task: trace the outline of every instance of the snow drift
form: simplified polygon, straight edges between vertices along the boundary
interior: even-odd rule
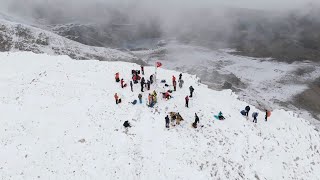
[[[121,62],[75,61],[66,56],[52,56],[28,52],[0,53],[0,144],[0,179],[151,179],[313,179],[320,179],[320,135],[311,124],[293,113],[282,110],[273,110],[272,115],[268,122],[264,121],[263,113],[251,106],[251,113],[255,111],[259,112],[258,123],[254,124],[239,113],[248,104],[237,99],[236,95],[229,90],[219,91],[208,89],[205,85],[197,83],[197,77],[183,73],[184,87],[171,95],[175,98],[165,101],[159,95],[164,89],[163,84],[159,83],[150,89],[158,91],[158,104],[153,108],[149,108],[145,105],[148,92],[143,93],[144,100],[143,104],[132,105],[130,102],[137,98],[139,91],[139,85],[135,85],[133,94],[129,88],[122,89],[114,80],[114,74],[120,71],[120,76],[129,82],[131,69],[138,69],[139,65]],[[166,129],[164,117],[171,111],[180,112],[184,119],[180,125]],[[158,73],[158,80],[165,79],[170,83],[172,74],[178,77],[179,73],[159,68]],[[184,108],[184,97],[189,94],[188,88],[191,84],[195,89],[195,94],[189,103],[190,108]],[[201,127],[197,129],[192,128],[191,124],[194,120],[194,113],[199,114]],[[222,121],[215,120],[213,116],[220,111],[224,113],[226,120]],[[119,93],[123,101],[120,105],[115,104],[113,96],[115,92]],[[134,126],[126,132],[122,125],[127,119]],[[153,67],[145,67],[146,77],[155,72]]]

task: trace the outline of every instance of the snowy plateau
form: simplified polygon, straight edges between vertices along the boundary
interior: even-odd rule
[[[315,180],[320,179],[320,134],[311,123],[294,113],[279,109],[273,109],[272,114],[268,121],[264,121],[264,112],[252,106],[248,120],[239,113],[248,104],[239,100],[231,90],[215,91],[200,83],[195,75],[183,74],[184,87],[172,93],[173,98],[166,101],[159,94],[167,89],[159,80],[165,79],[170,85],[172,75],[178,76],[180,72],[158,68],[157,85],[151,85],[151,91],[143,92],[143,103],[134,105],[129,102],[135,100],[140,92],[140,85],[134,85],[134,92],[130,92],[130,87],[122,88],[114,79],[114,75],[117,71],[127,84],[131,77],[131,70],[141,68],[137,64],[122,62],[82,61],[73,60],[66,56],[53,56],[28,52],[0,53],[0,179],[6,180],[61,179],[72,179],[76,180],[89,179],[197,179],[275,179],[298,179]],[[179,125],[165,129],[165,116],[170,112],[179,112],[185,120]],[[146,106],[147,94],[154,90],[158,91],[158,102],[153,109]],[[195,88],[194,97],[190,99],[189,108],[184,107],[184,97],[189,94],[189,85]],[[194,112],[200,116],[200,125],[196,130],[190,125],[194,120]],[[221,122],[213,117],[220,111],[224,112],[226,119]],[[155,72],[155,67],[145,67],[146,78]],[[259,112],[258,123],[252,123],[251,112]],[[117,106],[113,97],[117,91],[123,102]],[[133,126],[125,131],[123,124],[127,119]]]

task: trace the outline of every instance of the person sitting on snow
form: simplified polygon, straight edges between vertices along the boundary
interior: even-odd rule
[[[130,125],[129,121],[125,121],[123,125],[126,129],[127,128],[131,127],[131,123]]]
[[[221,110],[218,115],[219,120],[224,120],[225,118],[222,113]]]
[[[123,79],[122,78],[120,82],[121,84],[122,89],[123,88],[127,86],[126,82],[125,84]]]
[[[167,101],[168,100],[172,97],[169,93],[168,91],[164,93],[163,94],[163,99],[164,97]]]

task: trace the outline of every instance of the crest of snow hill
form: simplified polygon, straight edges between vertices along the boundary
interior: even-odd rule
[[[37,28],[19,23],[15,23],[1,19],[0,20],[0,51],[4,52],[7,51],[31,51],[35,53],[46,53],[52,55],[67,55],[73,59],[83,60],[90,59],[94,59],[106,61],[120,61],[131,62],[144,63],[136,57],[132,55],[128,52],[124,52],[117,50],[108,48],[100,47],[95,47],[84,45],[79,43],[65,38],[53,33]]]
[[[294,113],[275,109],[268,121],[264,121],[264,113],[251,106],[249,119],[239,114],[248,104],[237,99],[236,95],[229,90],[215,91],[197,82],[195,75],[183,74],[184,86],[171,94],[173,98],[166,100],[161,97],[161,93],[172,88],[171,75],[178,77],[180,73],[159,68],[157,74],[157,84],[151,85],[150,91],[142,92],[143,103],[132,104],[131,102],[138,99],[140,93],[140,84],[134,84],[132,93],[129,87],[121,88],[114,78],[115,73],[119,72],[120,77],[128,84],[131,79],[131,70],[141,68],[136,64],[121,62],[75,61],[66,56],[52,56],[27,52],[18,52],[14,53],[0,53],[0,107],[1,119],[0,179],[152,179],[315,179],[320,179],[320,139],[319,134],[309,122],[298,117]],[[178,125],[165,128],[165,116],[171,112],[179,112],[184,120]],[[152,109],[146,105],[147,96],[154,90],[158,93],[157,103]],[[189,108],[183,106],[191,85],[195,88],[194,95],[189,102]],[[194,120],[194,113],[199,114],[200,126],[195,129],[191,125]],[[145,67],[145,79],[154,73],[154,67]],[[258,123],[252,123],[251,112],[259,112]],[[222,121],[214,118],[221,110],[226,119]],[[122,101],[118,106],[114,100],[115,92],[121,97]],[[122,125],[124,121],[129,121],[132,127],[126,131]],[[160,80],[167,80],[167,88]]]

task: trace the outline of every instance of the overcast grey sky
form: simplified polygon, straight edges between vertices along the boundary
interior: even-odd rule
[[[118,11],[133,18],[140,19],[144,19],[147,17],[154,16],[165,21],[170,21],[173,16],[183,16],[193,11],[202,12],[202,9],[210,10],[212,8],[212,12],[218,11],[224,8],[220,7],[227,7],[242,8],[284,11],[291,10],[297,8],[302,9],[310,5],[311,2],[316,3],[320,0],[0,0],[0,10],[11,13],[18,13],[24,17],[28,16],[39,17],[39,14],[44,14],[48,17],[55,18],[70,17],[75,18],[75,20],[83,19],[87,21],[108,21],[104,18],[110,17],[110,10],[114,11]]]

